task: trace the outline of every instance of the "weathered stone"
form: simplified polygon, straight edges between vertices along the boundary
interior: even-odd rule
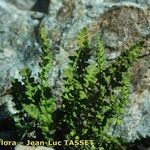
[[[26,10],[30,10],[35,4],[37,0],[22,0],[24,1],[20,0],[3,0],[6,1],[8,3],[10,3],[14,5],[20,9]]]
[[[55,150],[52,148],[50,148],[42,146],[35,147],[29,146],[17,145],[15,148],[15,150]]]
[[[150,0],[128,0],[130,1],[126,0],[104,0],[104,2],[117,3],[133,3],[138,4],[142,6],[150,6]]]
[[[2,1],[0,1],[0,13],[1,17],[0,22],[1,27],[0,32],[0,78],[1,80],[0,85],[4,85],[8,80],[9,82],[9,76],[11,76],[15,74],[17,75],[18,69],[28,64],[29,65],[36,64],[37,54],[39,53],[40,49],[39,44],[38,44],[36,39],[34,36],[34,30],[39,23],[39,20],[32,17],[33,13],[21,11],[14,6],[8,3],[8,4]],[[33,59],[33,55],[34,57],[35,59]]]
[[[104,39],[106,46],[110,47],[112,49],[122,49],[125,47],[130,47],[131,45],[131,43],[136,43],[136,42],[144,40],[143,38],[147,38],[145,37],[148,36],[149,32],[148,27],[149,29],[149,23],[147,17],[147,16],[144,11],[144,10],[137,8],[133,7],[121,6],[120,7],[116,6],[114,7],[112,7],[112,9],[106,12],[94,21],[94,24],[91,25],[91,32],[94,33],[100,32],[101,35],[100,36]],[[144,32],[148,34],[145,34],[141,31],[146,31]]]

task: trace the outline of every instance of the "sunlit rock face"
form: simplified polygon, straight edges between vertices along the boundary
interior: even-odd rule
[[[61,84],[61,78],[63,73],[63,69],[66,65],[68,56],[72,54],[77,48],[76,35],[83,27],[87,26],[89,31],[91,42],[94,46],[95,35],[99,35],[103,39],[107,54],[107,59],[114,59],[121,54],[122,49],[128,48],[136,42],[141,41],[146,41],[140,58],[133,68],[133,78],[129,104],[126,109],[126,112],[123,116],[124,124],[119,127],[117,127],[114,133],[116,135],[120,135],[124,138],[131,140],[137,138],[138,132],[143,136],[150,135],[150,116],[149,112],[150,106],[150,34],[150,0],[97,0],[93,1],[89,0],[43,0],[41,5],[41,0],[0,0],[0,86],[1,94],[5,94],[10,87],[10,81],[11,77],[21,78],[19,75],[19,70],[24,67],[29,66],[33,71],[33,75],[37,75],[39,70],[38,63],[41,52],[41,50],[37,35],[38,35],[38,29],[41,24],[44,25],[52,44],[53,52],[55,57],[54,60],[54,67],[49,81],[54,84]],[[9,106],[9,110],[13,113],[14,112],[11,108],[11,98],[7,96],[8,97],[1,96],[1,103],[7,102]],[[56,95],[60,94],[59,90],[57,90]]]
[[[17,8],[25,10],[29,10],[33,8],[36,3],[36,0],[3,0],[6,1],[8,3],[10,3],[16,6]]]

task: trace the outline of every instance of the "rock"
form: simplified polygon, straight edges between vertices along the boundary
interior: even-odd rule
[[[43,147],[44,146],[40,146],[35,149],[36,150],[55,150],[53,148]]]
[[[42,22],[46,27],[50,37],[53,41],[55,47],[62,47],[65,51],[68,50],[70,54],[72,49],[73,50],[77,49],[76,34],[85,26],[89,26],[90,36],[93,37],[98,33],[103,38],[106,45],[108,47],[111,49],[118,49],[120,50],[124,48],[128,47],[133,43],[140,41],[144,38],[146,39],[149,34],[148,12],[139,7],[132,7],[135,5],[123,6],[114,5],[108,6],[96,1],[95,3],[92,4],[87,2],[82,1],[82,3],[76,2],[70,2],[68,5],[67,0],[61,5],[57,5],[56,13],[55,11],[56,16],[51,14],[45,18]],[[50,6],[55,8],[56,2]],[[95,16],[91,16],[90,17],[95,9]],[[75,8],[71,11],[70,13],[69,8]],[[89,5],[91,6],[89,10]],[[96,2],[99,3],[96,5]],[[70,19],[68,22],[68,18]],[[66,15],[66,20],[65,18]]]
[[[15,148],[15,150],[35,150],[35,147],[25,146],[21,145],[17,145]]]
[[[23,2],[22,0],[3,0],[3,1],[6,1],[7,3],[10,3],[16,6],[16,7],[18,7],[19,9],[28,10],[32,9],[36,2],[37,2],[37,0],[24,0]],[[2,0],[1,0],[2,1]]]
[[[104,0],[105,2],[116,3],[132,3],[137,4],[143,6],[148,6],[146,7],[150,6],[150,0]]]
[[[106,11],[103,15],[101,15],[93,21],[89,28],[92,36],[93,33],[93,36],[98,33],[102,40],[103,40],[106,47],[108,51],[107,55],[108,59],[111,59],[111,54],[120,52],[125,49],[129,48],[131,46],[135,43],[141,41],[148,41],[149,35],[150,34],[148,17],[147,13],[143,10],[139,8],[134,7],[120,6],[115,6],[110,9],[111,10]],[[146,49],[142,52],[144,53],[149,50]],[[149,47],[149,43],[144,45]]]
[[[29,146],[17,145],[15,148],[15,150],[55,150],[52,148],[50,148],[42,146],[35,147]]]
[[[13,107],[13,104],[11,100],[11,97],[7,95],[11,86],[10,81],[12,77],[12,76],[16,78],[21,79],[19,72],[20,69],[25,67],[28,66],[34,70],[33,74],[38,72],[38,65],[37,65],[39,57],[40,51],[41,51],[39,43],[37,42],[37,38],[34,33],[35,33],[35,29],[39,24],[39,20],[44,16],[40,13],[24,11],[19,9],[10,3],[6,3],[5,1],[0,1],[0,27],[1,25],[0,32],[0,105],[6,103],[10,112],[14,114],[16,112]]]
[[[37,56],[39,55],[40,47],[38,43],[37,42],[36,37],[33,36],[35,27],[37,27],[39,23],[39,19],[33,19],[33,13],[22,11],[17,8],[11,4],[0,1],[0,10],[1,18],[0,23],[1,27],[0,32],[0,67],[1,65],[0,72],[0,81],[1,79],[0,85],[6,85],[7,81],[9,81],[9,76],[16,74],[17,77],[18,75],[18,69],[22,68],[27,65],[31,66],[36,64],[38,58]],[[34,57],[36,59],[33,59],[33,55]]]

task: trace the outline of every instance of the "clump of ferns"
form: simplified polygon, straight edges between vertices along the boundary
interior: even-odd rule
[[[52,137],[53,133],[53,117],[52,119],[53,113],[56,109],[56,103],[52,93],[52,87],[49,83],[49,72],[51,71],[52,67],[52,52],[50,48],[49,40],[46,32],[42,25],[39,31],[39,40],[41,43],[42,47],[42,51],[41,60],[39,64],[39,66],[41,70],[38,75],[38,79],[35,81],[34,77],[32,77],[32,71],[28,68],[26,68],[20,71],[20,73],[22,77],[22,81],[21,83],[18,79],[14,79],[12,83],[12,92],[13,100],[15,103],[15,107],[18,112],[15,116],[16,120],[16,126],[19,140],[24,140],[28,138],[29,138],[28,134],[34,132],[34,135],[36,139],[41,138],[45,139],[49,139]]]
[[[108,128],[114,123],[119,123],[121,122],[118,116],[123,112],[125,106],[128,101],[131,76],[130,69],[136,61],[140,53],[140,50],[143,43],[137,43],[128,50],[123,51],[121,55],[110,64],[106,60],[104,47],[100,39],[97,40],[96,56],[94,61],[90,61],[91,59],[93,50],[89,43],[89,36],[86,28],[83,29],[78,38],[79,48],[74,55],[69,57],[68,67],[64,71],[64,78],[62,96],[62,100],[60,108],[56,108],[56,97],[53,96],[52,91],[52,87],[49,83],[49,72],[52,67],[52,52],[51,52],[46,32],[42,26],[39,36],[42,46],[42,52],[40,65],[41,71],[38,76],[38,80],[35,82],[33,77],[31,77],[31,70],[27,68],[21,71],[23,84],[16,79],[13,82],[12,91],[13,99],[16,105],[16,109],[20,112],[17,114],[18,120],[17,124],[19,136],[23,138],[26,137],[26,132],[30,133],[34,127],[35,134],[37,139],[54,139],[52,140],[79,139],[85,140],[87,139],[94,140],[94,145],[84,146],[71,146],[63,145],[58,148],[61,149],[98,149],[100,148],[114,150],[114,144],[120,146],[119,140],[112,136],[108,135]]]
[[[123,51],[121,55],[113,62],[110,65],[106,60],[105,53],[105,49],[100,39],[97,39],[96,58],[92,63],[90,60],[92,56],[92,52],[93,50],[89,43],[89,39],[88,33],[86,28],[84,28],[78,37],[79,48],[74,55],[69,57],[68,68],[64,70],[64,90],[62,96],[63,100],[61,106],[60,114],[63,114],[58,125],[59,126],[58,131],[56,134],[61,135],[60,139],[89,139],[94,140],[95,144],[90,147],[86,146],[76,146],[72,147],[64,146],[63,149],[97,149],[102,148],[107,149],[112,149],[109,143],[120,143],[117,139],[107,134],[110,126],[114,123],[122,123],[118,116],[122,113],[128,101],[129,97],[130,82],[131,78],[130,69],[136,61],[140,53],[141,46],[143,45],[143,42],[138,43],[133,46],[128,50]]]

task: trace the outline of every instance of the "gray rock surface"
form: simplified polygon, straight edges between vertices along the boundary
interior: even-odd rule
[[[31,146],[29,146],[17,145],[15,148],[15,150],[55,150],[52,148],[50,148],[42,146],[35,147]]]
[[[77,49],[76,36],[79,31],[85,26],[88,26],[91,41],[94,45],[94,39],[97,33],[103,40],[106,47],[108,59],[113,59],[119,55],[124,48],[128,48],[134,43],[143,40],[145,41],[145,45],[142,51],[141,59],[135,65],[133,69],[133,74],[134,78],[132,82],[132,90],[130,96],[130,102],[126,109],[126,112],[123,117],[124,124],[117,129],[115,133],[116,135],[120,135],[129,140],[137,139],[137,132],[144,136],[148,135],[150,136],[150,116],[149,112],[150,106],[150,34],[150,0],[97,0],[93,1],[89,0],[46,0],[42,2],[46,5],[45,10],[38,0],[0,0],[0,79],[1,94],[6,92],[10,86],[10,77],[14,76],[20,78],[18,73],[21,68],[28,66],[32,69],[35,75],[39,70],[37,64],[39,60],[40,50],[40,45],[37,39],[37,30],[40,24],[44,25],[51,41],[55,58],[53,72],[50,79],[53,84],[60,84],[58,78],[61,77],[64,68],[67,62],[67,57],[72,54],[73,51]],[[7,103],[12,98],[7,98]],[[2,97],[0,101],[4,101],[4,97]]]
[[[34,64],[35,67],[36,63],[38,56],[40,52],[40,47],[34,34],[35,30],[39,23],[39,19],[43,18],[43,14],[25,11],[23,11],[19,9],[13,5],[9,3],[3,2],[5,1],[0,1],[0,26],[1,24],[0,33],[0,81],[1,79],[0,85],[6,85],[6,81],[10,79],[6,77],[8,77],[18,73],[18,69],[28,65],[32,66]]]
[[[8,3],[10,3],[14,5],[20,9],[27,10],[29,10],[33,8],[37,1],[38,0],[2,0],[5,1]]]

